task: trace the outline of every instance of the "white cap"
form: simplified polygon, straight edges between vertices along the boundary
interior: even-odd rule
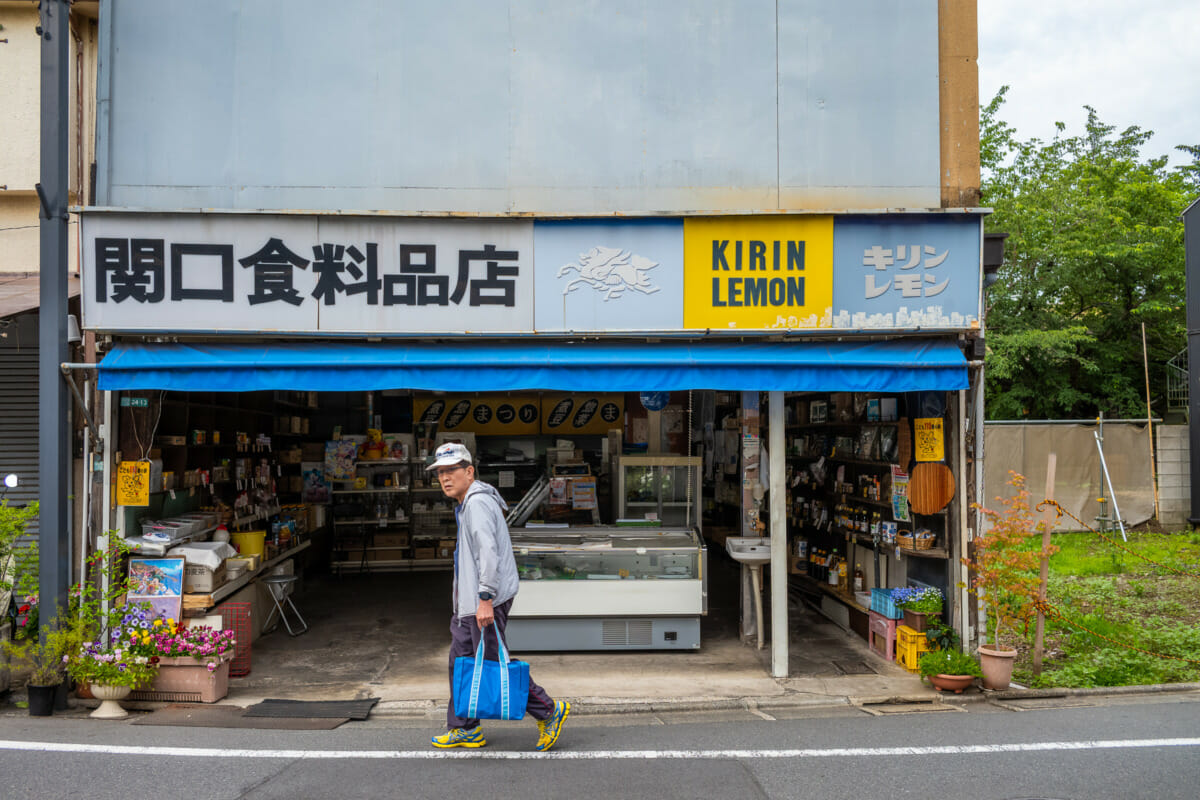
[[[469,450],[463,445],[459,443],[445,443],[437,448],[434,455],[435,461],[427,467],[425,471],[431,471],[441,467],[456,466],[464,462],[469,464],[473,461]]]

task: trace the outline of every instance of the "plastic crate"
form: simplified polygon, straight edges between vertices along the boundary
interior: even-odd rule
[[[886,618],[895,620],[902,618],[903,614],[902,610],[898,609],[895,605],[891,595],[891,590],[887,588],[871,588],[871,603],[870,610],[879,614]]]
[[[868,637],[869,645],[873,651],[889,661],[895,660],[895,643],[897,622],[882,615],[872,610],[869,614]]]
[[[251,673],[251,603],[234,603],[226,602],[220,608],[223,628],[233,630],[235,638],[235,655],[230,664],[229,673],[230,677],[241,677]]]
[[[898,625],[896,629],[897,636],[896,641],[896,661],[910,671],[915,672],[918,668],[918,664],[921,654],[931,649],[924,633],[919,633],[905,625]]]

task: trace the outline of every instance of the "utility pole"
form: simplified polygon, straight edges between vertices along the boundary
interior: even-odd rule
[[[59,608],[66,609],[69,579],[69,554],[70,508],[67,493],[70,444],[67,428],[68,399],[59,365],[67,361],[67,297],[69,90],[69,0],[41,0],[38,33],[41,37],[40,182],[36,186],[41,207],[39,280],[40,284],[39,335],[39,595],[43,618],[48,620]]]

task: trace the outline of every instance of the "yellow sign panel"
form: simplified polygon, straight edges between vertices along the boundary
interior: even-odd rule
[[[466,397],[445,395],[447,396],[419,396],[414,398],[413,419],[416,424],[436,424],[438,433],[470,432],[480,435],[538,435],[541,431],[539,398],[535,395],[512,396],[484,395]]]
[[[610,429],[623,427],[624,407],[624,395],[619,393],[595,395],[586,394],[542,394],[542,433],[566,436],[577,435],[605,435]]]
[[[149,506],[151,464],[147,461],[122,461],[117,465],[116,474],[116,501],[118,505],[129,506]]]
[[[687,218],[684,222],[684,327],[689,329],[744,330],[830,328],[832,324],[833,217],[825,215],[808,216]]]
[[[944,460],[944,431],[942,418],[915,418],[914,423],[914,448],[915,460],[919,462],[938,462]]]

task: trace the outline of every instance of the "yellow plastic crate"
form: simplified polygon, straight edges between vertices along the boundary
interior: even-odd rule
[[[919,633],[907,626],[899,625],[897,629],[896,650],[896,661],[910,671],[916,672],[921,654],[932,649],[929,644],[924,633]]]

